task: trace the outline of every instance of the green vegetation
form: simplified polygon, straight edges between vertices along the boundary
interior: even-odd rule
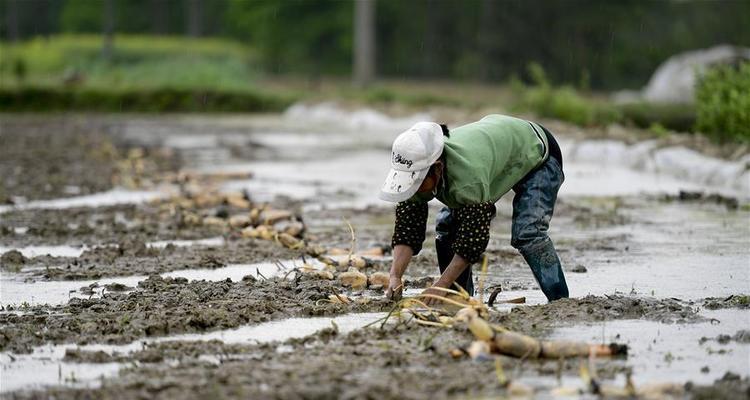
[[[750,63],[746,62],[737,67],[729,66],[718,67],[708,72],[698,84],[696,93],[697,111],[697,129],[706,134],[713,139],[721,142],[738,141],[750,141]]]
[[[5,55],[0,61],[0,106],[4,111],[54,111],[77,110],[155,112],[160,111],[278,111],[291,103],[292,99],[264,93],[257,89],[258,72],[249,49],[237,43],[224,40],[118,35],[115,40],[115,49],[110,60],[104,59],[101,54],[102,37],[94,35],[62,35],[45,39],[39,38],[13,45],[0,44],[0,53]]]
[[[527,68],[533,84],[528,86],[515,79],[510,84],[518,100],[513,108],[517,111],[530,112],[542,117],[558,119],[582,126],[604,126],[614,123],[625,124],[648,130],[658,136],[664,136],[668,131],[685,132],[693,131],[696,120],[695,106],[688,104],[657,104],[644,102],[619,105],[615,105],[606,100],[596,98],[589,95],[584,95],[585,91],[569,85],[556,87],[549,83],[545,72],[539,64],[532,63]]]
[[[527,82],[526,65],[533,60],[544,66],[552,84],[586,82],[593,91],[642,87],[659,64],[676,53],[725,43],[743,46],[750,46],[750,0],[703,1],[652,1],[550,0],[546,1],[510,0],[497,1],[477,0],[377,0],[376,15],[377,70],[381,78],[478,81],[501,83],[514,74]],[[203,35],[239,40],[257,51],[257,60],[267,73],[303,75],[314,79],[349,74],[352,60],[353,36],[353,2],[336,0],[281,1],[277,0],[214,0],[198,2],[184,1],[113,0],[116,46],[120,34]],[[94,0],[32,0],[26,1],[0,1],[0,37],[22,39],[66,33],[101,33],[105,2]],[[194,10],[198,18],[188,18]],[[8,23],[15,14],[15,24]]]
[[[114,111],[135,112],[248,112],[282,111],[292,103],[292,99],[279,97],[248,90],[241,91],[158,88],[123,89],[79,88],[25,87],[21,88],[0,88],[0,108],[4,111],[95,111],[110,112]]]
[[[661,131],[668,130],[678,132],[692,132],[694,128],[696,119],[695,106],[691,104],[665,104],[642,102],[637,103],[625,104],[617,106],[621,114],[624,122],[640,128],[647,129],[654,131],[654,127]]]
[[[621,120],[621,115],[617,109],[606,102],[592,100],[581,95],[571,86],[554,87],[549,82],[545,72],[539,64],[531,63],[528,68],[529,75],[534,85],[526,86],[516,80],[512,83],[520,100],[515,109],[522,111],[530,111],[542,117],[555,118],[582,126],[605,125]]]
[[[102,58],[102,37],[98,35],[60,35],[47,38],[37,38],[14,45],[4,43],[0,45],[0,52],[4,55],[0,61],[0,75],[4,86],[18,81],[14,65],[24,65],[27,80],[32,80],[37,85],[55,85],[64,84],[92,87],[121,88],[151,88],[156,87],[218,89],[228,88],[237,90],[251,88],[258,74],[257,67],[253,60],[249,49],[235,42],[216,39],[193,39],[174,37],[137,36],[117,35],[114,42],[115,50],[110,60]]]
[[[226,16],[228,32],[233,36],[247,41],[262,54],[263,65],[271,73],[279,72],[304,74],[313,78],[323,75],[346,74],[350,71],[352,48],[352,28],[353,3],[349,1],[316,0],[294,1],[262,1],[228,0]]]

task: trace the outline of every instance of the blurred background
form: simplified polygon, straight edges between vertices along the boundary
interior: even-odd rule
[[[739,65],[750,57],[750,1],[640,1],[554,0],[550,1],[490,0],[371,0],[353,1],[305,0],[1,0],[0,5],[0,78],[0,108],[9,111],[79,110],[120,111],[279,111],[299,100],[331,99],[377,105],[474,107],[498,107],[517,112],[529,112],[586,126],[624,123],[659,133],[701,131],[720,141],[748,138],[748,89],[732,96],[732,88],[747,88],[749,71]],[[660,77],[653,73],[672,56],[692,52],[676,58]],[[740,104],[723,105],[715,94],[729,98],[741,96]]]

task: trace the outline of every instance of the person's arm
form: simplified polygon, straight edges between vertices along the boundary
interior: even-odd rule
[[[489,241],[490,223],[496,212],[494,203],[487,202],[462,207],[454,210],[458,225],[456,239],[453,244],[454,257],[439,279],[434,283],[433,287],[454,289],[453,284],[460,274],[472,264],[478,261],[486,249]],[[422,293],[425,294],[444,296],[446,292],[429,288]],[[427,298],[426,304],[436,304],[438,300]]]
[[[459,254],[455,254],[448,266],[437,281],[432,285],[437,287],[453,289],[453,284],[455,281],[471,263]]]
[[[427,203],[406,201],[399,203],[396,207],[396,216],[392,241],[393,253],[393,260],[390,275],[389,284],[386,290],[385,294],[387,298],[396,299],[400,299],[403,288],[402,278],[413,255],[418,254],[421,250],[425,235],[426,225],[428,213],[428,208]]]
[[[396,300],[400,299],[403,289],[403,285],[402,278],[413,255],[413,251],[411,247],[406,245],[396,245],[393,249],[393,259],[390,274],[389,285],[384,295],[388,298]]]

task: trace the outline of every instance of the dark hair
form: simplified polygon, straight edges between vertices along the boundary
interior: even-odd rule
[[[442,132],[445,137],[449,137],[449,130],[446,124],[440,124],[440,126],[442,130]]]

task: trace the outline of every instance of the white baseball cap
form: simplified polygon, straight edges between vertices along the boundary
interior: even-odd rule
[[[380,191],[379,198],[386,201],[395,202],[400,202],[408,199],[415,194],[429,171],[430,166],[440,158],[444,147],[444,138],[441,126],[433,122],[418,122],[409,129],[402,133],[395,139],[392,147],[391,168]]]

